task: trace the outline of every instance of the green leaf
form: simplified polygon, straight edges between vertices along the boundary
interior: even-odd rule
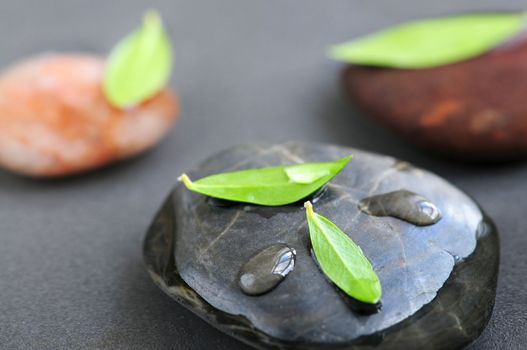
[[[495,47],[522,29],[525,23],[525,13],[484,13],[462,15],[409,22],[374,34],[332,47],[329,54],[334,59],[354,64],[411,69],[428,68],[465,60],[482,54]]]
[[[112,51],[107,61],[104,75],[103,88],[106,97],[113,106],[121,108],[135,105],[152,97],[164,87],[170,76],[172,61],[172,52],[169,38],[165,32],[160,17],[156,12],[151,11],[145,14],[142,27],[122,40],[118,44]]]
[[[382,294],[380,281],[371,264],[362,251],[353,241],[334,224],[324,217],[314,212],[310,202],[306,202],[305,204],[311,242],[316,259],[323,273],[337,286],[344,292],[355,299],[365,303],[376,304],[380,299]]]
[[[315,163],[306,163],[294,165],[245,170],[218,174],[206,177],[193,182],[184,174],[179,178],[189,190],[205,195],[226,200],[249,203],[267,206],[279,206],[293,203],[305,198],[322,187],[342,170],[350,161],[351,155],[335,162]]]

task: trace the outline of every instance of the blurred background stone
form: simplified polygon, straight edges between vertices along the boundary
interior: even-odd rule
[[[99,168],[109,164],[135,156],[156,145],[169,131],[175,121],[179,108],[176,98],[169,90],[163,89],[154,96],[136,105],[121,109],[111,106],[102,90],[105,59],[89,54],[42,54],[36,57],[22,59],[0,72],[0,165],[16,173],[34,177],[63,177]]]
[[[409,142],[449,157],[477,160],[506,160],[524,157],[527,153],[527,35],[522,35],[481,56],[461,62],[433,68],[413,70],[368,67],[351,65],[344,71],[344,85],[353,101],[366,114],[403,137]]]

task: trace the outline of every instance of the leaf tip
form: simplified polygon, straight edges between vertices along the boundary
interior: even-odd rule
[[[339,160],[338,162],[341,166],[341,169],[345,167],[351,160],[353,156],[351,154]]]
[[[338,45],[333,45],[327,48],[325,52],[326,57],[327,57],[330,59],[337,61],[342,61],[344,60],[342,56],[341,49],[342,44]]]

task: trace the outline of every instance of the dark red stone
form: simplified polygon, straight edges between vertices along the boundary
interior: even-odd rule
[[[485,160],[497,160],[522,157],[527,155],[527,37],[523,36],[476,58],[457,63],[429,69],[412,70],[368,67],[349,65],[344,73],[344,84],[352,99],[360,109],[411,142],[429,149],[449,156]]]

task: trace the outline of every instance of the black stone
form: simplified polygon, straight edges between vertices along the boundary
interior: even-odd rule
[[[245,294],[252,295],[260,295],[268,292],[275,288],[294,268],[295,260],[295,250],[283,244],[276,244],[268,247],[259,252],[243,265],[239,273],[239,283],[240,287]]]
[[[410,191],[404,190],[399,190],[373,196],[360,200],[358,205],[360,210],[370,215],[379,216],[390,216],[404,220],[415,225],[422,226],[431,225],[437,223],[441,218],[441,212],[433,203],[419,195]]]
[[[353,149],[311,144],[288,144],[275,146],[251,145],[231,149],[214,156],[188,174],[198,178],[215,173],[257,167],[295,163],[299,161],[326,161],[338,159],[351,153],[355,156],[349,165],[327,185],[327,191],[317,204],[317,212],[330,218],[360,246],[371,262],[383,285],[382,309],[376,314],[366,316],[355,313],[320,272],[309,252],[309,239],[304,210],[295,205],[280,207],[264,207],[245,205],[223,208],[210,205],[207,198],[178,186],[170,195],[152,225],[145,240],[144,249],[146,266],[153,279],[166,293],[222,331],[259,348],[311,349],[323,347],[336,347],[346,349],[431,349],[458,349],[470,344],[483,330],[491,314],[495,297],[499,252],[497,233],[492,223],[469,197],[444,180],[423,170],[406,166],[403,172],[393,158]],[[266,247],[280,243],[296,249],[296,268],[271,292],[257,297],[245,295],[238,286],[238,271],[249,259]],[[434,225],[420,227],[392,217],[378,217],[365,214],[358,209],[360,199],[405,188],[426,198],[441,210],[442,219]]]

